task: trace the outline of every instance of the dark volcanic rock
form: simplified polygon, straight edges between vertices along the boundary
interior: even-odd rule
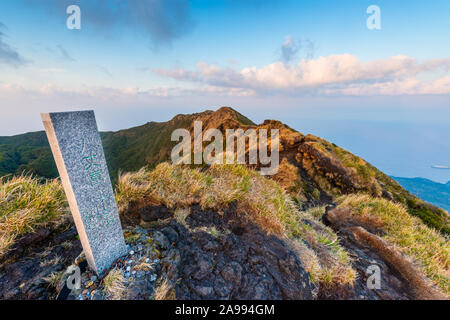
[[[142,211],[140,217],[150,214],[146,218],[164,217],[152,228],[143,230],[139,246],[151,244],[158,248],[156,263],[154,273],[158,275],[158,281],[143,281],[150,276],[140,277],[140,273],[135,273],[136,280],[127,292],[127,299],[150,299],[154,284],[167,279],[175,293],[177,299],[312,299],[316,288],[310,281],[307,273],[288,242],[273,235],[269,235],[251,223],[232,206],[220,214],[209,210],[204,212],[199,206],[190,207],[191,213],[182,224],[170,215],[165,209],[152,207]],[[76,239],[76,228],[60,230],[44,237],[36,235],[35,240],[40,244],[27,251],[25,256],[16,256],[16,262],[5,263],[0,271],[0,299],[50,299],[55,297],[57,290],[49,285],[48,279],[50,275],[64,272],[68,265],[72,264],[81,251],[80,241]],[[136,249],[136,259],[140,254],[140,250]],[[96,296],[93,291],[84,290],[92,293],[93,300]]]
[[[312,299],[315,287],[309,280],[309,275],[304,269],[301,263],[286,242],[274,236],[270,236],[252,224],[242,221],[234,209],[229,209],[220,215],[211,211],[204,212],[198,207],[192,207],[192,213],[186,219],[188,225],[184,226],[175,220],[170,221],[169,225],[179,236],[173,247],[180,253],[180,260],[173,281],[179,279],[176,285],[176,299]],[[231,231],[239,226],[241,232],[237,235]]]
[[[61,230],[54,230],[52,234],[49,230],[43,229],[39,230],[35,233],[27,235],[17,242],[13,249],[6,258],[8,260],[0,266],[0,300],[38,300],[54,298],[56,294],[56,288],[49,283],[51,275],[56,275],[67,267],[81,252],[81,244],[79,240],[74,237],[77,235],[74,227],[65,231]]]
[[[166,218],[169,216],[169,212],[167,208],[163,206],[147,206],[139,209],[139,214],[142,220],[146,222],[157,221],[155,220]]]

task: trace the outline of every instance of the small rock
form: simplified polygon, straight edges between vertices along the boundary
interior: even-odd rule
[[[129,265],[126,269],[127,273],[128,272],[132,269],[131,268]]]
[[[202,297],[206,297],[212,295],[213,291],[213,288],[211,287],[206,287],[202,286],[200,287],[195,287],[194,290],[198,295]]]
[[[128,261],[127,264],[131,264],[135,261],[132,259]]]
[[[164,217],[168,212],[167,208],[163,207],[155,206],[149,206],[142,208],[139,210],[139,214],[141,218],[143,221],[148,222],[155,221]]]
[[[169,248],[170,244],[168,239],[162,232],[158,231],[154,231],[153,233],[153,237],[154,241],[160,248],[165,249]]]
[[[197,263],[197,269],[195,273],[191,276],[196,280],[202,280],[212,272],[212,267],[213,269],[212,263],[205,258],[201,258],[203,259],[199,259]]]
[[[233,261],[229,263],[222,269],[221,274],[224,280],[228,282],[235,283],[233,284],[239,285],[241,281],[241,278],[242,268],[239,263]]]
[[[177,242],[179,237],[178,233],[172,228],[170,227],[166,227],[160,230],[164,233],[171,243],[176,242]]]
[[[135,275],[136,273],[135,269],[133,272],[132,270],[132,275]]]
[[[135,252],[132,250],[128,253],[131,255],[134,255]]]
[[[89,279],[92,279],[90,280],[94,282],[97,281],[97,276],[93,276]]]
[[[143,228],[139,226],[138,226],[134,228],[134,232],[137,233],[142,234],[146,234],[149,232]]]
[[[145,261],[147,263],[151,260],[148,258],[146,258]]]

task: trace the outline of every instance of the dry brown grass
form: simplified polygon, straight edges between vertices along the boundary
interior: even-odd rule
[[[176,296],[175,291],[170,283],[167,279],[162,279],[159,285],[156,287],[154,295],[154,299],[157,300],[176,300]]]
[[[62,186],[58,180],[52,180],[42,181],[29,176],[24,175],[8,178],[0,178],[0,256],[6,253],[14,243],[17,237],[26,233],[33,232],[36,228],[47,226],[59,220],[63,214],[68,213],[68,207],[65,195]]]
[[[120,300],[126,298],[125,296],[126,292],[125,280],[123,275],[120,270],[114,269],[108,273],[104,280],[104,291],[111,299],[116,300]]]
[[[304,257],[303,261],[308,265],[307,269],[311,274],[313,281],[318,282],[322,288],[327,289],[331,288],[337,285],[352,285],[356,277],[356,272],[351,266],[351,260],[344,248],[340,246],[337,234],[330,228],[323,225],[320,220],[325,210],[324,206],[308,210],[298,215],[299,219],[298,223],[300,230],[301,238],[309,243],[311,249],[305,247],[299,251]]]
[[[134,267],[135,270],[140,271],[154,271],[155,264],[153,263],[141,262],[140,264]]]
[[[183,221],[189,212],[187,206],[194,204],[199,204],[205,209],[212,209],[219,212],[232,203],[236,203],[238,212],[268,233],[293,239],[302,247],[299,251],[304,253],[306,270],[310,272],[312,280],[316,282],[322,282],[326,285],[337,284],[351,284],[355,278],[355,272],[352,268],[348,255],[340,245],[335,233],[307,213],[298,211],[291,199],[281,187],[275,182],[262,176],[258,173],[238,165],[213,165],[205,172],[181,166],[171,165],[166,163],[158,165],[153,171],[143,169],[135,173],[128,173],[120,176],[117,197],[121,213],[125,211],[135,202],[158,204],[162,204],[175,210],[177,219]],[[306,241],[311,244],[312,249],[308,249],[302,240]],[[312,226],[304,223],[304,219],[312,221]]]
[[[418,218],[411,216],[402,205],[391,202],[384,199],[370,197],[372,196],[361,194],[363,195],[351,195],[339,198],[339,208],[348,209],[355,221],[362,221],[368,229],[381,229],[383,233],[382,238],[395,249],[411,258],[421,271],[448,295],[450,292],[450,272],[449,268],[450,262],[449,256],[450,250],[450,238],[427,226]]]
[[[414,292],[416,299],[427,300],[446,299],[446,296],[438,290],[434,288],[430,280],[426,278],[422,272],[411,261],[392,246],[388,242],[358,226],[349,228],[358,242],[361,242],[375,250],[381,257],[397,270],[408,283]]]
[[[279,165],[278,172],[271,178],[277,182],[279,186],[288,191],[293,191],[294,188],[300,183],[300,179],[299,175],[298,168],[288,162],[289,161],[284,157]]]
[[[57,256],[56,256],[52,259],[48,260],[44,260],[40,262],[40,267],[53,266],[58,264],[62,262],[62,261],[61,257]]]
[[[241,212],[246,212],[255,223],[268,232],[280,234],[284,232],[283,218],[287,216],[293,205],[280,187],[274,182],[267,179],[255,172],[238,165],[213,165],[205,174],[196,169],[190,169],[180,166],[164,163],[157,166],[155,170],[149,171],[143,169],[136,173],[128,173],[120,176],[119,180],[117,197],[120,210],[125,211],[131,202],[138,202],[142,201],[166,205],[168,208],[185,207],[195,204],[199,204],[204,208],[215,209],[219,210],[236,201]]]

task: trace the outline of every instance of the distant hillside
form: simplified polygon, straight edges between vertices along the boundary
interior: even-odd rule
[[[402,187],[406,189],[413,194],[424,200],[425,200],[450,212],[450,181],[445,184],[438,183],[427,179],[421,178],[409,178],[391,177],[400,183]]]
[[[277,175],[271,177],[288,192],[300,208],[305,210],[318,205],[330,203],[343,194],[365,193],[407,205],[410,214],[420,217],[425,223],[450,234],[449,216],[446,212],[413,196],[395,181],[362,159],[330,142],[312,135],[304,135],[275,120],[267,120],[258,125],[231,108],[223,107],[218,110],[186,115],[178,115],[168,122],[150,122],[141,126],[115,132],[101,133],[106,156],[112,180],[117,181],[118,171],[135,171],[145,166],[152,167],[170,159],[171,150],[178,142],[171,142],[171,133],[178,128],[187,128],[193,136],[193,121],[198,120],[203,121],[203,130],[214,128],[224,131],[228,129],[280,129],[280,169]],[[19,174],[24,170],[45,177],[56,177],[57,173],[44,131],[11,137],[0,137],[0,175]]]
[[[129,171],[137,170],[145,166],[153,167],[157,164],[170,159],[171,150],[178,142],[171,142],[171,134],[175,129],[182,128],[189,129],[195,119],[213,114],[213,110],[196,114],[184,115],[177,115],[172,120],[165,122],[150,122],[144,125],[115,132],[100,132],[111,177],[116,182],[118,170]],[[54,178],[59,176],[53,159],[46,135],[43,131],[7,137],[0,137],[0,176],[11,175],[18,175],[24,172],[32,173],[45,178]],[[253,122],[231,108],[228,116],[238,120],[239,124],[244,125],[254,124]]]
[[[17,175],[25,171],[33,173],[43,177],[52,178],[57,177],[58,173],[50,149],[45,132],[35,132],[9,137],[0,137],[0,176],[2,176],[10,174]]]

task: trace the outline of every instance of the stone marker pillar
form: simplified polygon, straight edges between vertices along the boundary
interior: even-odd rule
[[[127,248],[124,239],[116,203],[95,118],[94,111],[51,113],[41,115],[52,151],[84,251],[90,267],[98,274],[102,274],[104,270],[110,267],[114,260],[126,254]]]

